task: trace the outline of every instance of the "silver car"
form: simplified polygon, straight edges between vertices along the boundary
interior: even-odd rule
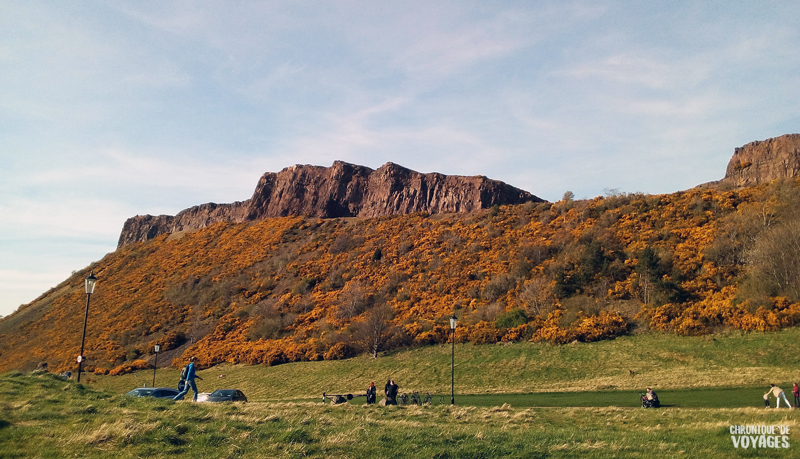
[[[211,393],[201,393],[198,397],[198,402],[223,402],[227,401],[236,402],[247,402],[247,398],[242,391],[234,389],[218,389]]]

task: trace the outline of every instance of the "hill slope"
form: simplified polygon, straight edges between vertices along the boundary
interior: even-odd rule
[[[704,334],[718,329],[777,330],[800,322],[800,194],[796,180],[786,178],[738,190],[728,176],[718,184],[667,195],[614,194],[585,201],[573,201],[568,192],[558,203],[528,202],[463,213],[419,213],[366,218],[354,217],[324,218],[291,216],[240,221],[210,221],[139,242],[126,244],[0,322],[0,369],[29,368],[45,360],[55,369],[71,369],[79,348],[84,304],[83,279],[92,269],[101,281],[92,299],[87,342],[88,368],[94,372],[117,374],[148,366],[156,342],[164,349],[158,363],[166,365],[185,353],[197,354],[205,366],[222,362],[275,364],[305,360],[340,359],[364,352],[376,355],[382,350],[447,342],[452,338],[447,319],[455,313],[461,321],[454,338],[459,342],[488,343],[526,340],[559,343],[605,339],[648,328],[688,335]],[[745,146],[750,159],[793,156],[791,136]]]
[[[456,340],[478,343],[526,339],[555,342],[588,341],[617,336],[636,326],[698,335],[722,326],[752,330],[774,330],[800,321],[800,307],[788,289],[758,290],[745,282],[745,258],[777,229],[786,229],[799,195],[796,182],[784,182],[729,192],[702,188],[663,196],[619,195],[584,201],[517,205],[468,214],[394,216],[368,219],[318,219],[287,217],[239,224],[219,223],[201,230],[160,236],[152,240],[122,247],[0,322],[0,369],[29,366],[45,360],[54,368],[71,369],[79,348],[84,304],[83,279],[92,268],[101,282],[92,298],[87,344],[88,367],[100,373],[145,365],[156,342],[167,352],[158,361],[165,365],[183,352],[197,354],[205,366],[223,362],[276,364],[290,361],[344,358],[358,352],[449,341],[448,319],[454,310],[460,319]]]

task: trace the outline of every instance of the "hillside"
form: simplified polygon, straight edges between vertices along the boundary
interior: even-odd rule
[[[777,282],[772,291],[761,291],[748,284],[744,275],[749,254],[778,229],[791,228],[789,214],[800,196],[796,181],[784,181],[765,186],[729,191],[698,189],[663,196],[625,195],[601,197],[591,200],[506,206],[472,214],[398,216],[366,219],[318,219],[289,217],[237,224],[219,223],[203,230],[162,236],[118,249],[0,322],[2,369],[30,366],[44,360],[54,368],[71,369],[79,344],[84,304],[83,279],[92,269],[101,282],[93,297],[87,341],[89,368],[100,373],[142,366],[157,342],[168,352],[158,361],[165,364],[182,352],[198,355],[205,366],[223,362],[276,364],[290,361],[344,358],[360,352],[445,342],[449,339],[448,318],[454,311],[461,320],[455,339],[477,343],[527,339],[557,343],[598,340],[645,328],[701,335],[721,326],[749,330],[774,330],[800,321],[795,287]]]
[[[205,227],[163,234],[142,242],[125,244],[0,322],[0,369],[31,368],[44,360],[55,370],[72,369],[79,349],[85,298],[83,279],[92,270],[101,281],[92,299],[87,340],[88,369],[99,374],[118,374],[151,365],[153,345],[162,346],[159,365],[169,365],[180,355],[197,355],[205,367],[223,362],[272,365],[303,360],[340,359],[360,354],[450,341],[448,319],[454,312],[460,321],[454,337],[458,342],[485,343],[528,340],[555,344],[606,339],[650,329],[685,335],[700,335],[723,329],[774,331],[800,322],[800,193],[796,179],[786,178],[747,188],[736,188],[727,178],[716,184],[668,195],[616,194],[575,202],[568,192],[559,203],[529,202],[470,212],[329,218],[290,216],[239,222],[217,222]]]

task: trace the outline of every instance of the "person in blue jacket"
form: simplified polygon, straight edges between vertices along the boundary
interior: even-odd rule
[[[197,375],[195,371],[195,361],[198,359],[194,356],[192,356],[187,367],[185,380],[186,382],[182,391],[172,399],[176,401],[182,400],[187,393],[188,393],[190,386],[193,392],[193,401],[197,401],[198,394],[198,390],[195,382],[195,378],[202,380],[203,378]]]

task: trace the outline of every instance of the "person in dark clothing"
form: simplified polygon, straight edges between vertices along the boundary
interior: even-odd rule
[[[660,406],[660,402],[658,397],[655,391],[653,391],[649,386],[647,389],[646,396],[647,400],[651,403],[652,407],[657,408],[661,407]]]
[[[369,404],[374,404],[376,401],[376,386],[375,388],[374,382],[371,382],[366,392],[366,403]]]
[[[397,405],[396,397],[397,397],[399,387],[392,379],[387,383],[386,396],[386,405]]]

